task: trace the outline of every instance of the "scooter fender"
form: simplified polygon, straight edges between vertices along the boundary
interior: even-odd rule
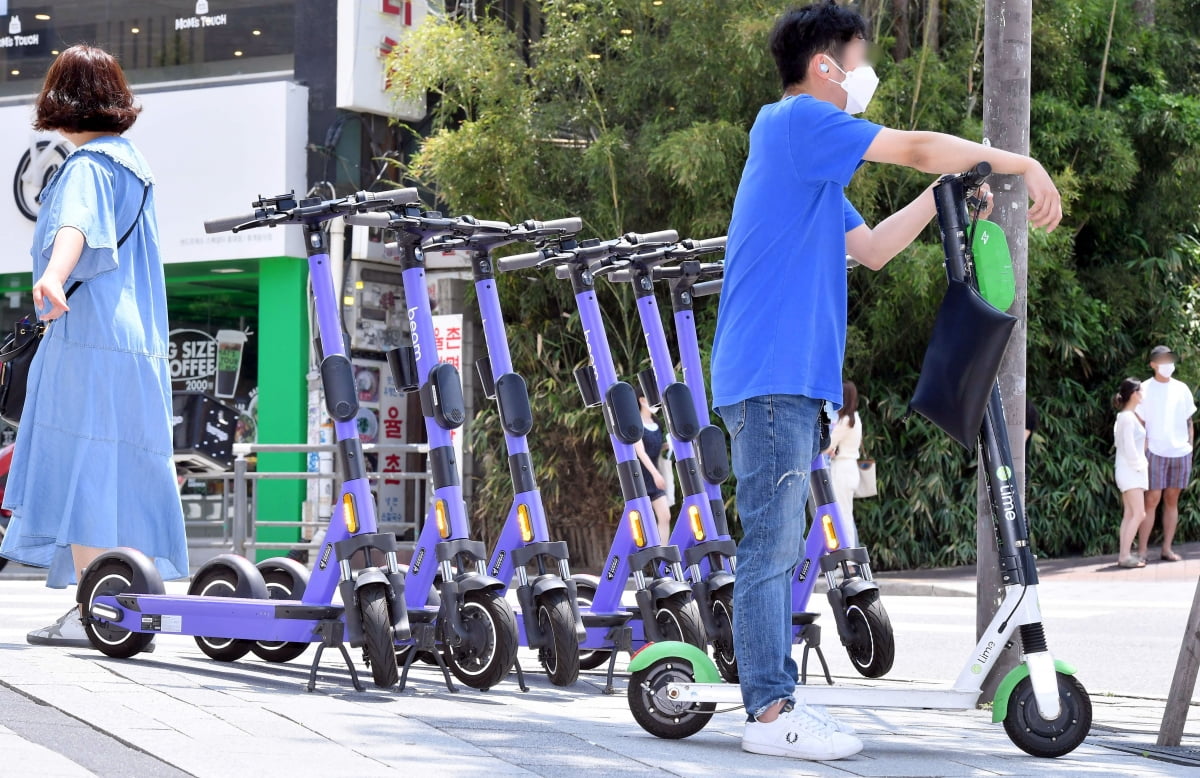
[[[387,586],[389,597],[389,612],[395,625],[394,593],[392,582],[384,571],[376,567],[372,567],[357,571],[353,579],[340,581],[338,588],[345,607],[344,611],[346,627],[346,640],[353,648],[363,645],[364,640],[360,609],[358,605],[357,591],[364,586],[381,583]]]
[[[152,560],[141,552],[133,548],[121,547],[104,552],[93,561],[91,566],[97,568],[106,561],[115,559],[130,566],[132,573],[130,592],[149,594],[164,594],[165,590],[161,576]],[[84,604],[86,593],[83,587],[76,587],[76,601],[80,604]]]
[[[827,595],[840,639],[843,645],[848,645],[850,627],[845,614],[845,604],[847,599],[868,591],[877,591],[879,587],[875,582],[861,579],[853,579],[844,582],[839,586],[829,590]]]
[[[732,587],[735,581],[735,576],[727,571],[721,570],[713,572],[708,578],[707,583],[710,591],[714,596],[727,587]]]
[[[505,585],[496,578],[474,572],[458,574],[453,581],[443,581],[440,586],[441,601],[439,618],[450,628],[446,632],[446,636],[453,645],[460,645],[468,636],[462,622],[460,606],[467,593],[480,590],[501,591],[505,590]]]
[[[1028,666],[1023,662],[1012,669],[999,684],[995,693],[993,701],[993,723],[1002,722],[1008,713],[1009,699],[1016,685],[1023,679],[1029,676]],[[1054,659],[1055,671],[1068,675],[1076,675],[1076,669],[1068,663],[1059,659]]]
[[[687,643],[672,641],[663,641],[647,645],[633,656],[628,666],[629,672],[634,673],[647,668],[661,660],[677,660],[690,664],[695,683],[721,683],[721,677],[715,664],[704,650]]]
[[[672,579],[664,578],[659,578],[652,581],[649,585],[648,590],[651,594],[655,603],[681,593],[691,593],[691,587],[686,583]]]
[[[643,625],[643,632],[647,641],[656,642],[661,639],[656,618],[655,619],[658,603],[677,594],[685,593],[692,594],[692,587],[685,583],[673,579],[659,578],[651,582],[647,588],[636,592],[635,597]]]
[[[550,591],[564,591],[569,597],[571,593],[566,583],[556,575],[550,574],[544,574],[538,576],[526,586],[518,587],[517,592],[518,602],[521,608],[523,625],[526,635],[526,643],[529,648],[540,648],[546,644],[546,633],[541,628],[537,618],[537,599]]]

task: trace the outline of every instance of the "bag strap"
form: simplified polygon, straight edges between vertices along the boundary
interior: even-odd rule
[[[136,226],[139,221],[144,209],[150,187],[150,184],[145,184],[138,212],[133,222],[120,238],[117,243],[117,248],[121,247],[131,235]],[[83,281],[75,281],[65,293],[68,298],[82,285]]]

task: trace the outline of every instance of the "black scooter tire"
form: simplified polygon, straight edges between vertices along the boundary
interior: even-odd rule
[[[700,731],[712,717],[715,703],[678,703],[667,699],[664,689],[671,682],[686,683],[695,681],[693,669],[687,661],[676,658],[665,658],[633,673],[627,691],[627,698],[631,713],[642,728],[656,737],[667,739],[679,739],[688,737]]]
[[[197,577],[189,587],[189,595],[224,597],[237,597],[238,573],[230,567],[220,564],[212,564],[199,572]],[[214,660],[222,662],[232,662],[242,658],[251,651],[255,641],[243,639],[197,636],[193,639],[203,653]]]
[[[855,669],[864,677],[873,678],[881,677],[891,670],[895,654],[895,638],[889,617],[880,599],[878,591],[868,591],[848,598],[845,602],[845,617],[852,631],[845,643],[847,653]]]
[[[507,602],[494,591],[478,590],[465,595],[462,607],[462,620],[469,637],[457,646],[450,645],[445,638],[446,625],[439,624],[443,635],[443,654],[450,671],[465,685],[480,690],[487,690],[501,682],[514,665],[518,646],[518,637],[515,615]]]
[[[399,670],[396,660],[393,626],[388,607],[388,594],[387,587],[381,583],[366,585],[357,591],[364,641],[364,653],[372,671],[373,681],[378,688],[389,688],[396,685],[399,680]]]
[[[733,595],[731,589],[727,588],[714,595],[711,604],[713,620],[719,634],[709,636],[712,642],[712,652],[714,661],[721,676],[727,683],[738,684],[740,679],[733,641]]]
[[[250,649],[254,654],[265,661],[273,663],[284,663],[300,657],[312,644],[306,642],[274,642],[256,641]],[[264,569],[260,567],[271,599],[286,600],[295,598],[295,582],[290,574],[282,569]]]
[[[707,651],[707,639],[698,605],[689,593],[679,593],[666,598],[659,603],[655,610],[655,618],[663,640],[685,642]]]
[[[578,638],[575,631],[575,623],[570,600],[566,592],[561,590],[553,590],[542,595],[535,601],[537,625],[548,642],[538,650],[538,659],[552,684],[562,687],[573,685],[577,681],[580,671]]]
[[[121,628],[95,622],[89,618],[84,618],[84,629],[93,647],[109,657],[122,659],[129,658],[146,650],[154,639],[154,634],[133,632]],[[109,559],[97,566],[89,566],[79,584],[82,591],[85,611],[90,612],[91,604],[97,596],[130,593],[134,576],[131,567],[117,559]]]
[[[612,651],[604,650],[581,649],[579,653],[579,669],[584,670],[592,670],[608,664]],[[588,610],[594,601],[596,590],[595,585],[585,579],[576,578],[577,598],[581,610]]]
[[[1087,691],[1075,677],[1058,672],[1057,677],[1061,710],[1057,719],[1049,722],[1042,717],[1037,707],[1030,678],[1026,676],[1015,686],[1009,698],[1008,707],[1003,723],[1006,732],[1014,744],[1030,755],[1045,758],[1056,758],[1072,752],[1088,736],[1092,720],[1092,705]]]

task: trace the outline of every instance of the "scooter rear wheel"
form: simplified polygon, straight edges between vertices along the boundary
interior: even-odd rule
[[[238,572],[222,564],[211,564],[198,573],[196,578],[189,588],[189,595],[220,597],[237,597]],[[194,640],[203,653],[214,660],[224,662],[233,662],[248,654],[255,643],[251,640],[222,637],[195,636]]]
[[[1060,757],[1073,751],[1088,735],[1092,721],[1092,705],[1087,691],[1075,677],[1061,673],[1057,674],[1060,705],[1060,715],[1050,722],[1043,718],[1036,703],[1030,678],[1026,677],[1017,683],[1009,698],[1008,708],[1003,723],[1006,732],[1014,744],[1027,753],[1039,757]]]
[[[487,690],[504,679],[515,662],[518,643],[515,617],[509,604],[494,591],[476,590],[465,595],[461,610],[461,619],[468,635],[459,645],[453,646],[446,642],[445,632],[450,626],[442,624],[444,653],[447,664],[455,676],[466,685],[476,689]]]
[[[399,670],[396,659],[394,640],[394,631],[388,607],[388,594],[386,586],[380,582],[362,587],[357,593],[364,641],[364,654],[371,669],[374,683],[381,688],[390,688],[399,682]]]
[[[272,565],[279,564],[276,560],[266,560],[258,565],[263,577],[271,600],[282,600],[299,599],[307,582],[307,571],[302,568],[291,572],[283,567]],[[254,654],[263,660],[274,663],[284,663],[296,658],[303,654],[311,644],[307,642],[274,642],[256,641],[251,649]]]
[[[563,590],[554,590],[544,594],[535,602],[537,625],[548,642],[539,649],[538,657],[552,684],[559,686],[568,686],[575,683],[579,675],[579,646],[570,599]]]
[[[116,595],[130,592],[134,578],[131,566],[117,559],[109,559],[96,566],[89,566],[79,584],[83,594],[84,609],[89,613],[96,597],[103,595]],[[147,649],[154,638],[154,634],[133,632],[109,624],[96,622],[89,618],[84,618],[84,629],[93,647],[110,657],[119,658],[129,658]]]
[[[689,593],[679,593],[666,598],[660,602],[656,609],[655,618],[663,640],[689,643],[703,650],[707,650],[707,639],[698,605]]]
[[[674,701],[667,696],[666,686],[670,683],[687,683],[695,681],[694,672],[689,662],[676,658],[660,660],[632,674],[627,692],[628,704],[637,723],[649,733],[664,739],[679,739],[688,737],[700,731],[712,717],[715,703],[690,703]]]
[[[879,597],[878,591],[867,591],[846,599],[845,616],[852,632],[845,644],[848,655],[856,670],[865,677],[876,678],[883,676],[892,669],[895,653],[895,641],[890,619]]]
[[[739,683],[739,675],[733,640],[733,595],[729,587],[715,594],[711,603],[713,619],[719,633],[711,636],[714,661],[722,678],[728,683],[735,684]]]
[[[579,654],[579,666],[581,670],[593,670],[606,664],[609,660],[612,651],[602,650],[581,650]],[[596,593],[596,585],[587,579],[576,577],[577,599],[581,610],[591,609]]]

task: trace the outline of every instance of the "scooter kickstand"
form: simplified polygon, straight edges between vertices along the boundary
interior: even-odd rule
[[[821,638],[820,627],[815,624],[809,624],[804,627],[802,635],[805,645],[802,653],[801,672],[801,684],[807,684],[807,664],[810,650],[814,651],[821,665],[828,685],[834,684],[826,661],[821,648]]]
[[[614,646],[609,659],[604,694],[611,695],[616,693],[613,684],[617,654],[622,651],[632,654],[632,628],[626,625],[612,628],[607,636],[613,642]]]
[[[323,652],[326,647],[337,646],[348,667],[354,687],[359,693],[365,690],[358,677],[357,670],[343,641],[344,626],[340,620],[324,620],[319,623],[317,632],[322,637],[322,641],[318,646],[310,670],[307,691],[311,693],[315,690],[317,672]]]
[[[414,625],[412,629],[414,641],[406,656],[399,683],[398,691],[402,693],[405,689],[408,675],[415,658],[422,651],[426,651],[432,655],[443,674],[447,688],[452,693],[457,693],[458,691],[451,678],[447,667],[434,639],[435,629],[434,624],[422,623]]]
[[[523,692],[529,692],[529,688],[526,684],[519,657],[514,659],[513,667],[516,673],[520,690]]]

